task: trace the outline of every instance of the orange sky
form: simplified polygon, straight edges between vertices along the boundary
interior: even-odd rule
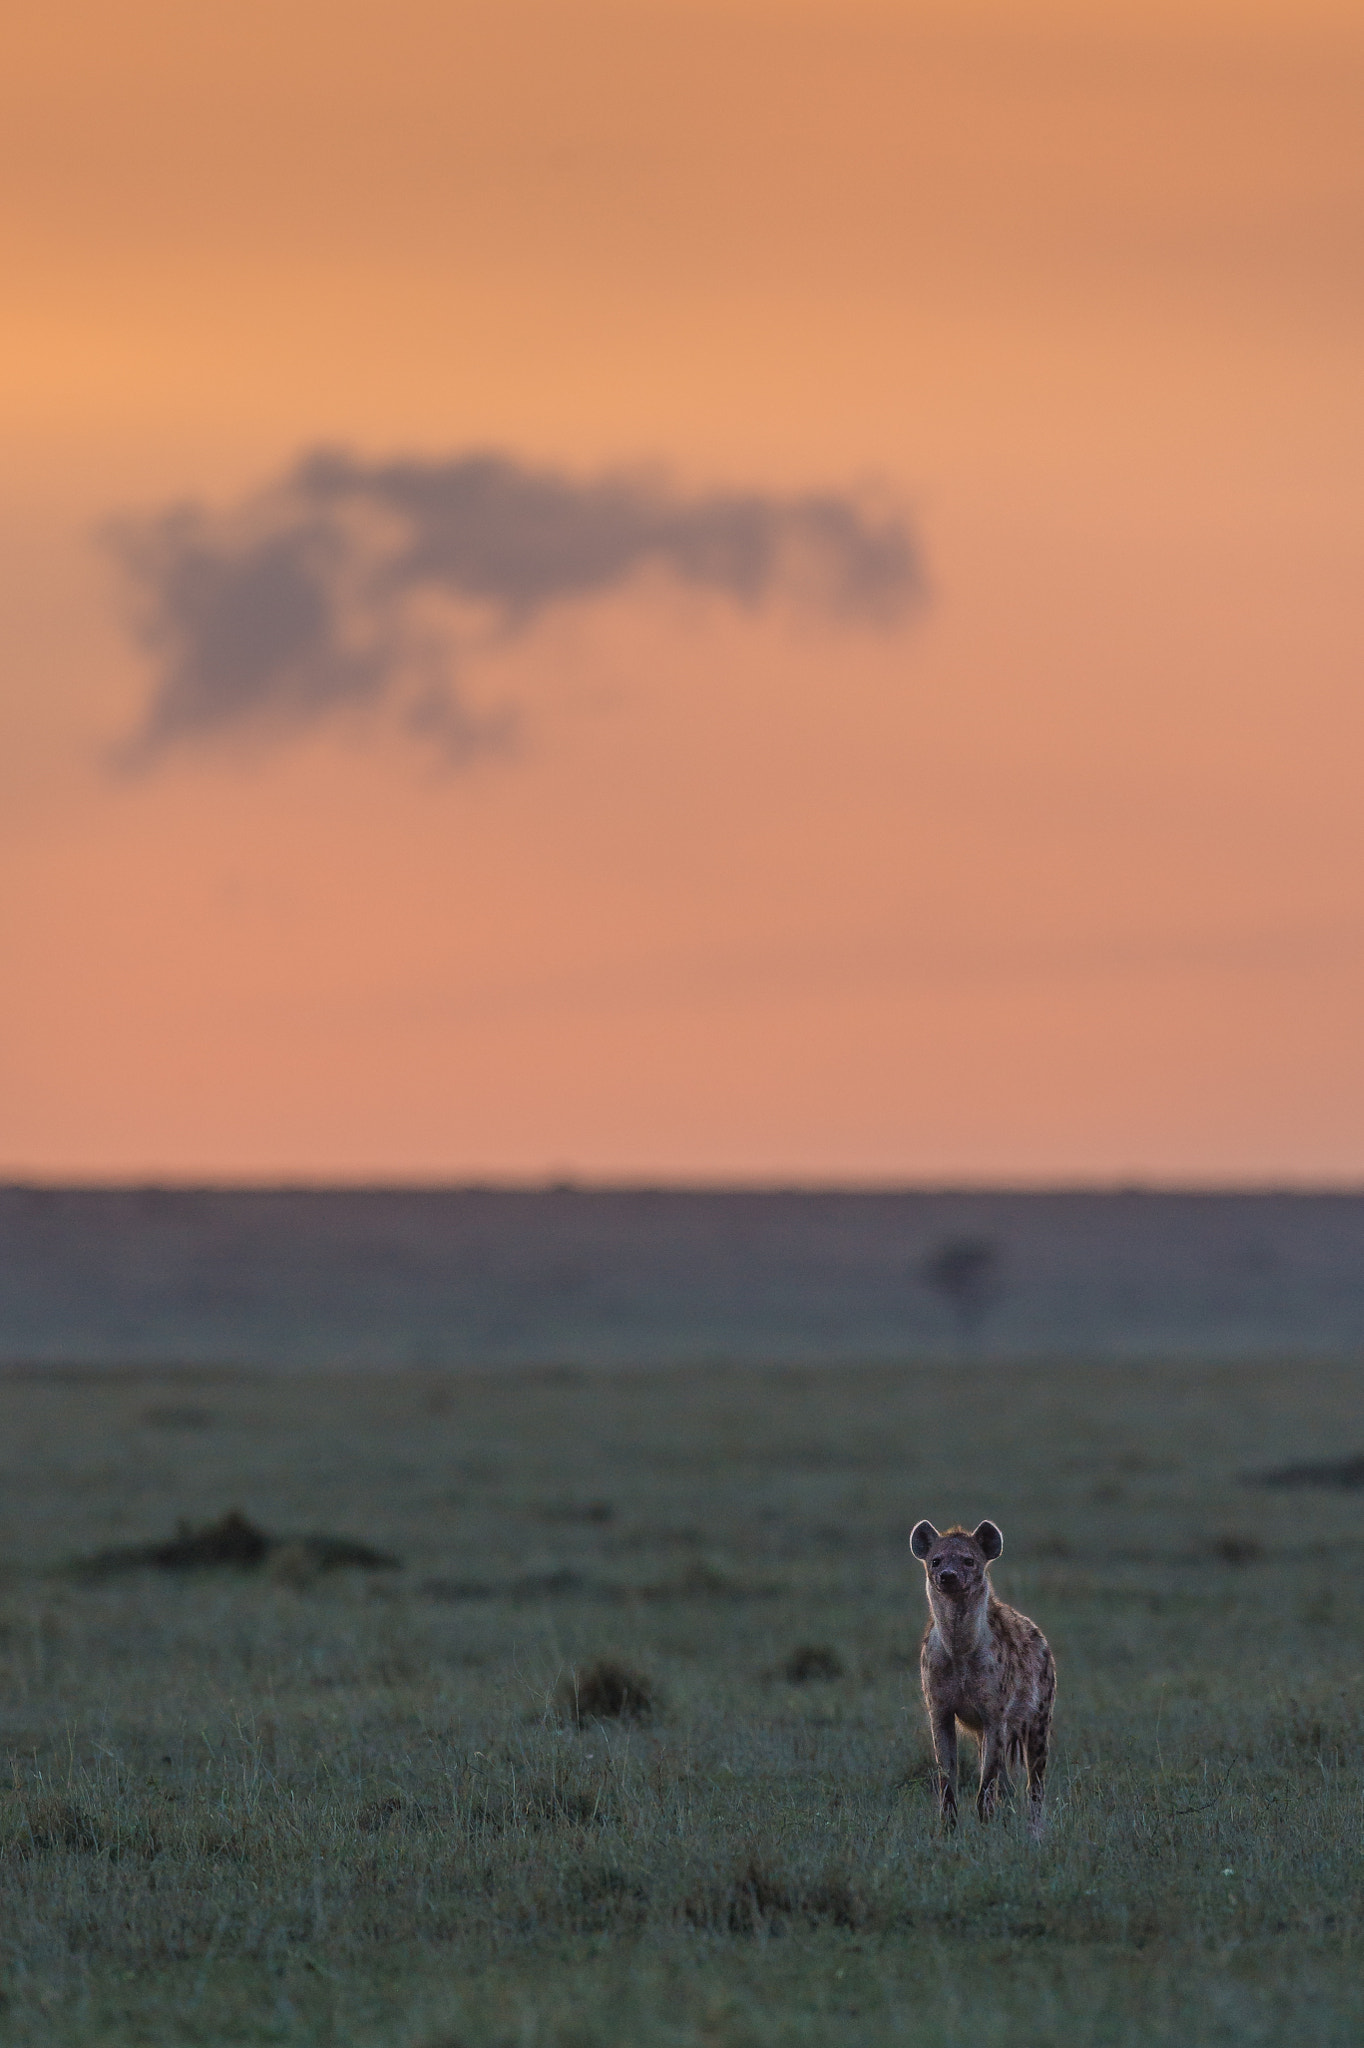
[[[4,376],[0,381],[0,1173],[250,1175],[1355,1178],[1364,1173],[1364,21],[1353,4],[1084,5],[884,0],[237,1],[88,3],[27,10],[0,76]],[[932,598],[893,629],[840,621],[783,600],[751,615],[650,574],[486,649],[464,675],[473,707],[519,706],[520,746],[451,769],[379,708],[299,731],[171,748],[135,777],[109,765],[156,687],[97,526],[182,499],[231,506],[317,443],[432,459],[484,447],[573,475],[657,462],[681,490],[840,491],[906,514],[922,547]]]

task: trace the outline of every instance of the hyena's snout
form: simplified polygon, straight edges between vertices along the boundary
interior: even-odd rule
[[[934,1586],[949,1599],[960,1598],[971,1591],[979,1581],[980,1573],[971,1560],[950,1554],[929,1561]]]

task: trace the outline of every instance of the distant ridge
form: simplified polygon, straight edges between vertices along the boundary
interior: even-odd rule
[[[599,1186],[566,1180],[543,1186],[360,1187],[0,1186],[0,1364],[484,1365],[531,1362],[632,1363],[913,1358],[1364,1356],[1364,1192],[1349,1190],[1042,1189]]]

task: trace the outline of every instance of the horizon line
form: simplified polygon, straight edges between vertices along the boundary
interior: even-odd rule
[[[1352,1178],[1284,1174],[1225,1178],[1167,1175],[949,1177],[753,1175],[596,1175],[554,1170],[536,1175],[474,1173],[447,1176],[266,1174],[190,1175],[150,1172],[66,1176],[0,1169],[0,1193],[347,1194],[697,1195],[1002,1196],[1088,1195],[1092,1196],[1207,1197],[1331,1196],[1364,1198],[1364,1173]]]

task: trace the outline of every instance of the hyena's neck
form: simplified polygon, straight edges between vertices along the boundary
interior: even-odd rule
[[[930,1587],[929,1603],[937,1633],[949,1653],[954,1656],[964,1655],[984,1645],[989,1637],[988,1615],[992,1594],[987,1583],[969,1602],[949,1602]]]

